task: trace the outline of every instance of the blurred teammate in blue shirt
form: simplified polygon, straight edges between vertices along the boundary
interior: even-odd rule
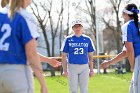
[[[37,27],[32,21],[31,23],[32,18],[33,18],[31,14],[30,14],[26,11],[26,7],[31,3],[31,0],[1,0],[1,5],[3,8],[0,12],[0,93],[34,93],[33,77],[32,73],[32,69],[36,76],[40,83],[41,89],[41,93],[48,93],[47,90],[43,74],[42,73],[42,69],[40,63],[40,61],[47,61],[53,66],[59,66],[57,65],[59,62],[53,59],[50,59],[38,53],[37,54],[36,43],[36,38],[38,38]],[[31,71],[30,65],[32,67]]]

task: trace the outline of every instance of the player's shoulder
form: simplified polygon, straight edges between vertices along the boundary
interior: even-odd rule
[[[0,11],[0,17],[1,21],[4,20],[6,19],[2,19],[6,16],[7,16],[8,10],[6,7],[5,8],[1,8]]]
[[[1,15],[2,14],[7,14],[8,12],[8,8],[6,7],[2,8],[0,10]]]
[[[89,40],[91,39],[88,35],[82,34],[82,38]]]
[[[0,17],[2,21],[3,19],[3,17],[7,15],[5,13],[4,15],[1,11],[0,13]]]
[[[8,22],[12,23],[13,22],[19,22],[17,23],[21,22],[25,22],[25,20],[22,15],[21,15],[17,13],[16,12],[12,21],[10,20],[7,13],[5,12],[0,12],[0,16],[1,20],[0,21]]]
[[[83,34],[81,35],[86,38],[91,38],[87,35]]]
[[[134,26],[135,25],[134,20],[131,20],[128,22],[129,23],[127,24],[132,26],[133,25]]]
[[[122,25],[125,27],[133,23],[135,21],[131,20],[129,21]]]
[[[17,12],[26,18],[27,17],[32,17],[32,14],[30,13],[25,9],[22,9],[22,8]]]
[[[126,22],[125,27],[130,27],[128,28],[133,27],[135,26],[134,20],[128,20],[130,21]]]
[[[123,24],[121,28],[122,28],[122,31],[126,31],[129,25],[130,28],[133,24],[134,26],[134,20],[129,20],[129,21]]]
[[[25,9],[20,9],[18,12],[19,14],[23,16],[26,21],[35,21],[35,19],[32,13],[29,12]]]
[[[26,19],[20,14],[17,12],[16,11],[14,18],[13,17],[13,22],[24,23],[26,23]]]
[[[67,35],[66,39],[70,39],[75,35],[73,34],[72,34],[68,36]]]

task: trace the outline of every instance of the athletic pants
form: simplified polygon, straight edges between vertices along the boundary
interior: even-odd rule
[[[135,65],[133,74],[130,86],[129,93],[140,93],[140,55],[136,57],[135,60]]]
[[[69,85],[70,93],[78,93],[78,85],[80,88],[80,93],[88,93],[88,87],[89,73],[89,68],[88,64],[81,64],[83,65],[79,64],[81,65],[77,64],[68,64],[68,68],[69,78],[68,76],[69,81]]]
[[[4,64],[0,64],[0,93],[34,93],[33,81],[33,77],[32,72],[30,66],[24,65],[18,65]]]

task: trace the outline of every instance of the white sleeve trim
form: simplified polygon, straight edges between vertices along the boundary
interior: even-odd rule
[[[64,47],[66,43],[67,38],[65,38],[62,44],[60,51],[62,51],[63,53]]]
[[[127,50],[124,44],[122,51],[126,51]]]
[[[89,36],[89,38],[91,43],[94,50],[95,51],[96,51],[95,46],[93,42]]]
[[[121,27],[122,31],[122,39],[123,43],[125,41],[127,41],[127,26],[129,25],[125,24]]]
[[[38,38],[39,36],[37,23],[34,18],[34,16],[30,13],[28,13],[25,9],[21,9],[19,12],[25,19],[29,28],[30,31],[33,38]]]

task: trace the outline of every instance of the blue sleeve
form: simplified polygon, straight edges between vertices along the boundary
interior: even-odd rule
[[[132,30],[132,26],[129,24],[127,28],[127,41],[129,42],[133,42],[133,35]]]
[[[92,52],[95,51],[95,48],[93,43],[91,39],[89,39],[88,50],[88,52]]]
[[[20,22],[21,26],[20,24],[21,37],[22,40],[21,40],[23,44],[24,45],[28,43],[29,41],[33,39],[32,35],[31,34],[28,26],[26,21],[23,19],[22,18]]]
[[[63,41],[63,43],[60,51],[67,53],[69,52],[69,47],[68,43],[69,45],[67,38]]]

